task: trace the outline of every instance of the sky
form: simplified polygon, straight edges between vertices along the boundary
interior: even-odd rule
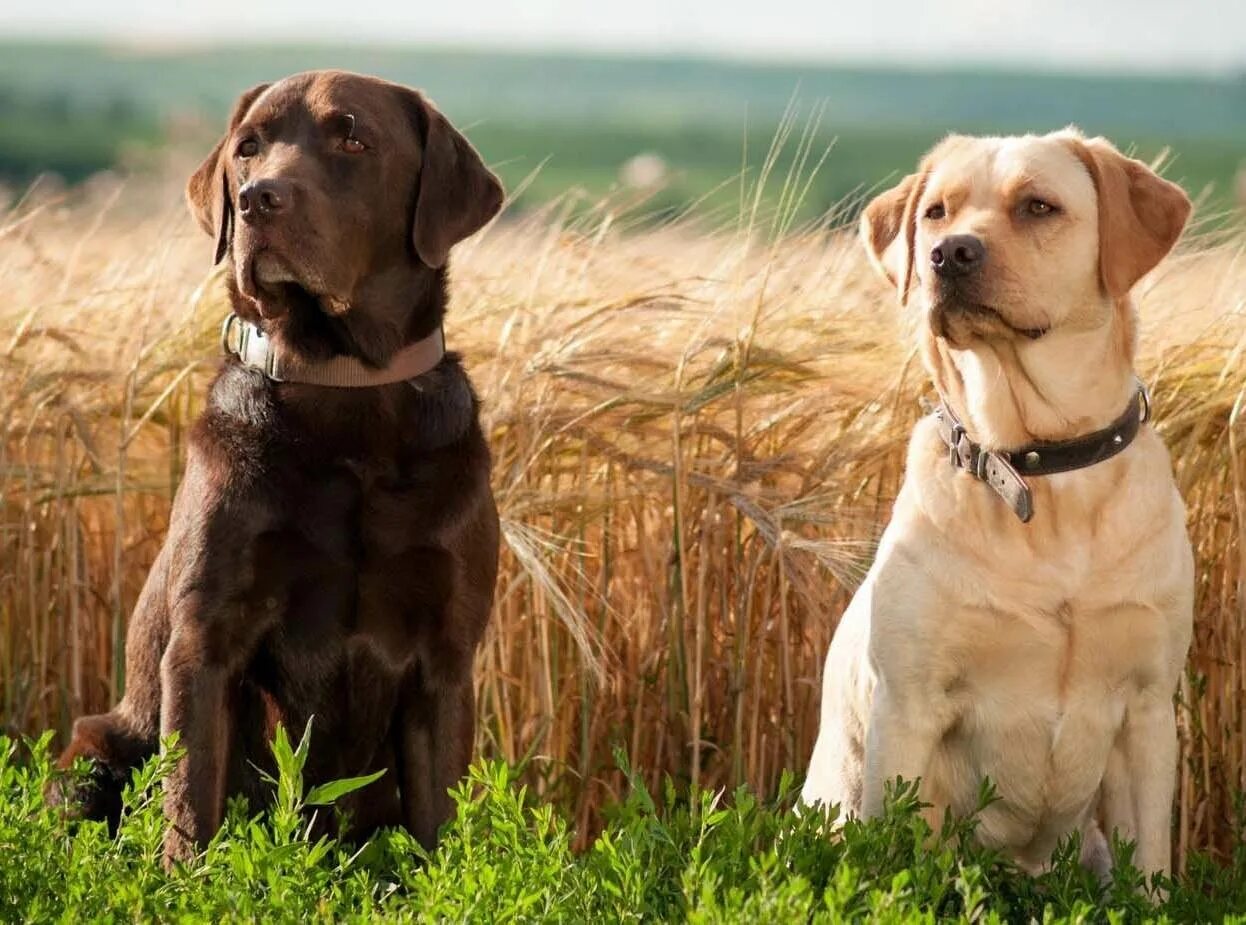
[[[261,2],[254,0],[57,0],[41,3],[7,0],[0,5],[0,36],[103,38],[137,43],[172,42],[377,41],[645,53],[688,53],[772,60],[928,65],[964,63],[1079,70],[1246,72],[1246,0],[848,0],[630,0],[625,4],[600,0],[320,0]]]

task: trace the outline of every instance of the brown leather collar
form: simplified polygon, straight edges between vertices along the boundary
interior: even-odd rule
[[[335,387],[369,387],[390,384],[415,378],[434,369],[445,355],[444,334],[440,327],[430,335],[399,350],[384,368],[369,367],[356,357],[336,356],[325,361],[311,362],[280,352],[272,342],[256,325],[230,314],[223,323],[221,335],[222,348],[226,354],[235,357],[243,365],[259,371],[272,380]]]
[[[1141,383],[1123,413],[1106,428],[1068,441],[1034,443],[1009,451],[989,451],[971,440],[962,424],[944,400],[935,411],[939,436],[949,449],[949,459],[954,468],[962,469],[987,484],[1004,500],[1023,522],[1029,522],[1033,513],[1032,493],[1022,476],[1044,476],[1084,468],[1115,456],[1129,446],[1150,416],[1149,395]]]

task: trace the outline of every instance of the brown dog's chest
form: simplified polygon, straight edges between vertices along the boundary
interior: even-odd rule
[[[298,733],[314,715],[315,742],[307,771],[309,780],[362,773],[385,765],[396,727],[439,691],[470,684],[472,656],[487,621],[497,563],[497,519],[489,488],[489,458],[469,385],[458,364],[449,363],[419,389],[287,395],[249,371],[227,366],[213,388],[211,408],[197,427],[170,542],[184,549],[170,569],[171,598],[177,600],[181,588],[210,585],[216,606],[206,612],[205,642],[225,659],[231,672],[239,763],[230,776],[242,785],[248,762],[264,762],[277,722]]]
[[[350,766],[309,769],[314,777],[359,773],[372,765],[371,755],[387,734],[404,684],[434,669],[422,663],[441,648],[437,641],[446,631],[453,559],[421,523],[410,485],[344,465],[318,471],[312,478],[288,479],[282,497],[284,516],[254,542],[253,581],[243,606],[245,619],[269,624],[243,674],[239,698],[263,733],[251,751],[262,751],[279,721],[297,734],[313,715],[317,740],[338,742],[337,754],[351,757]]]
[[[394,672],[402,673],[415,657],[423,637],[440,634],[452,585],[453,559],[419,517],[420,495],[433,489],[346,464],[290,486],[279,525],[256,538],[254,586],[248,605],[257,618],[274,620],[273,640],[297,659],[308,649],[308,660],[346,657],[348,645],[357,638],[379,654]]]

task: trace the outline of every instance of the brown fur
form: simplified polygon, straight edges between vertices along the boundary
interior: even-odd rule
[[[168,536],[131,618],[126,642],[126,695],[110,713],[79,719],[62,765],[81,755],[96,762],[95,783],[77,796],[87,814],[117,819],[120,787],[135,764],[156,751],[160,737],[177,732],[186,753],[166,783],[167,859],[184,858],[219,828],[226,795],[268,798],[255,767],[270,768],[269,743],[277,721],[297,735],[315,715],[308,784],[384,769],[383,778],[346,803],[357,836],[387,824],[403,824],[429,847],[451,810],[447,789],[466,771],[474,738],[473,654],[488,620],[497,565],[498,521],[489,485],[490,460],[472,388],[455,354],[419,379],[376,388],[336,389],[273,381],[230,360],[223,365],[191,436],[185,476],[175,498]],[[400,347],[437,330],[445,310],[447,250],[487,222],[501,205],[501,188],[465,139],[420,95],[380,80],[337,72],[313,72],[249,90],[238,100],[226,134],[188,184],[190,207],[231,265],[230,296],[236,313],[261,325],[281,348],[311,358],[348,354],[380,367]],[[286,185],[289,209],[273,216],[240,215],[239,188],[269,179]],[[352,124],[367,149],[351,154],[343,146]],[[240,157],[240,144],[258,138],[256,152]]]

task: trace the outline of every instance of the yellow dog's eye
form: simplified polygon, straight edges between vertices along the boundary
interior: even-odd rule
[[[354,154],[361,153],[367,149],[367,146],[357,138],[347,137],[341,142],[341,149],[346,152]]]
[[[249,158],[258,153],[259,147],[258,141],[252,138],[249,138],[242,141],[238,146],[237,151],[237,155],[242,158]]]
[[[1045,216],[1050,215],[1057,211],[1056,207],[1050,203],[1037,198],[1031,198],[1026,205],[1027,210],[1031,215],[1038,216]]]
[[[936,203],[928,208],[925,213],[925,218],[929,220],[940,220],[944,218],[946,214],[946,209],[942,203]]]

